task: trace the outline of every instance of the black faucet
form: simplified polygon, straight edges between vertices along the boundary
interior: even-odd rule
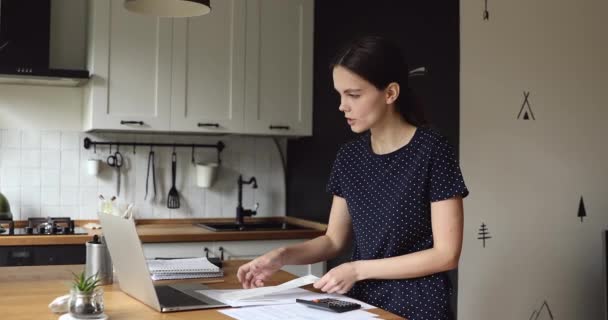
[[[252,177],[247,181],[243,180],[242,175],[240,175],[237,182],[238,184],[238,204],[236,210],[236,223],[242,231],[244,228],[244,223],[243,218],[246,216],[253,216],[257,214],[257,210],[259,206],[258,202],[253,210],[244,209],[242,205],[242,188],[243,184],[252,184],[252,188],[256,189],[258,187],[256,178]]]

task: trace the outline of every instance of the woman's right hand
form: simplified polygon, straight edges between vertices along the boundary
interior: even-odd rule
[[[241,266],[237,272],[237,278],[245,289],[260,287],[264,286],[264,283],[270,276],[283,267],[283,260],[282,255],[283,249],[278,249],[269,252]]]

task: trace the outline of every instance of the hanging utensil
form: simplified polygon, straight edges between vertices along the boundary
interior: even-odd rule
[[[152,174],[152,178],[153,190],[154,194],[152,198],[153,200],[156,196],[156,190],[155,169],[155,154],[151,147],[151,149],[148,158],[148,167],[147,171],[146,182],[145,195],[144,200],[147,200],[148,192],[148,185],[149,183],[150,169]]]
[[[176,167],[177,163],[176,158],[176,154],[175,149],[172,154],[172,186],[169,192],[167,202],[167,207],[171,209],[176,209],[180,207],[180,201],[178,192],[175,185],[176,181]]]
[[[107,157],[107,164],[112,167],[116,168],[117,175],[117,179],[116,196],[120,196],[121,171],[121,167],[123,166],[123,158],[122,154],[118,151],[118,147],[117,146],[117,151],[112,155]]]

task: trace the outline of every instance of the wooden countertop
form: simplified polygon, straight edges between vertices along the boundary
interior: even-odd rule
[[[64,266],[8,267],[0,267],[0,317],[4,319],[19,320],[43,319],[54,320],[58,319],[58,315],[51,312],[47,305],[55,298],[65,294],[69,291],[69,282],[72,276],[70,272],[80,272],[85,267],[82,265]],[[154,320],[158,319],[185,320],[193,319],[218,320],[226,320],[233,319],[215,310],[207,310],[167,313],[161,314],[120,291],[117,283],[104,287],[105,313],[109,315],[111,320],[128,320],[137,319]],[[209,286],[218,289],[241,288],[235,276],[237,268],[245,261],[226,261],[224,270],[226,276],[223,283],[208,284]],[[294,276],[284,271],[279,271],[267,285],[275,285],[294,278]],[[382,319],[393,320],[402,318],[380,309],[373,309],[369,311],[379,315]],[[309,285],[306,289],[312,289]]]
[[[270,218],[249,218],[244,220],[248,222],[269,222],[282,221],[310,228],[306,230],[251,231],[239,231],[231,232],[227,231],[215,232],[193,225],[197,223],[209,223],[213,222],[226,223],[233,223],[234,219],[178,219],[168,220],[162,219],[154,220],[144,219],[136,220],[138,233],[143,243],[180,242],[225,241],[260,240],[305,239],[311,239],[324,234],[327,225],[319,223],[292,217],[272,217]],[[102,233],[104,230],[95,230],[86,235],[54,235],[50,236],[40,235],[28,235],[12,236],[0,235],[0,246],[25,246],[82,244],[90,240],[92,235]],[[96,221],[77,221],[76,225],[81,226],[89,222],[98,222]],[[17,227],[23,227],[25,222],[18,222]]]

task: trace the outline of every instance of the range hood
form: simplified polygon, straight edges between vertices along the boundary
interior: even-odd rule
[[[50,30],[51,0],[0,0],[0,83],[66,86],[79,86],[87,82],[90,76],[87,70],[58,69],[49,67],[50,45]]]

